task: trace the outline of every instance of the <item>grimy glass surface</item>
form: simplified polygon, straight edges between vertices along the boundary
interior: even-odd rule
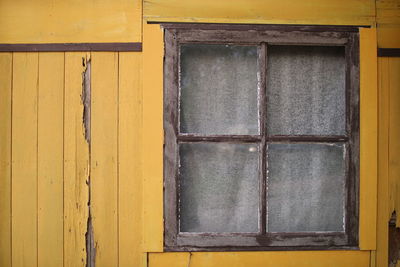
[[[213,45],[186,44],[181,46],[180,51],[180,132],[207,135],[222,135],[226,134],[241,135],[258,134],[259,130],[258,115],[258,108],[257,47],[253,46]]]
[[[267,128],[270,135],[344,135],[346,122],[345,117],[345,54],[344,47],[300,46],[285,46],[268,46],[267,77]]]
[[[180,181],[180,199],[179,203],[180,227],[180,232],[258,232],[259,186],[259,152],[258,145],[254,144],[210,143],[183,143],[179,145],[180,161],[179,177]]]
[[[268,176],[267,217],[267,232],[303,232],[326,231],[344,231],[344,207],[345,185],[345,167],[344,144],[323,144],[319,143],[295,144],[281,144],[276,143],[268,145],[268,163],[269,169]]]

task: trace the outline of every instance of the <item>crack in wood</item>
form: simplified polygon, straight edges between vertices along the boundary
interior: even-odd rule
[[[94,233],[92,221],[91,210],[91,179],[90,173],[91,151],[91,92],[91,61],[84,58],[83,59],[82,65],[87,68],[85,70],[82,74],[82,95],[81,97],[84,108],[83,113],[83,122],[85,139],[88,145],[89,151],[89,172],[86,183],[88,187],[88,201],[87,205],[88,209],[87,230],[85,235],[86,243],[86,267],[95,267],[96,246],[94,240]]]

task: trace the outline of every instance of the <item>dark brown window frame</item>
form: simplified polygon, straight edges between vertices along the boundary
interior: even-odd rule
[[[191,24],[163,24],[165,46],[164,69],[164,247],[165,251],[238,251],[245,250],[249,251],[272,250],[320,250],[343,249],[358,249],[359,207],[359,35],[357,27],[301,26],[245,25]],[[178,149],[178,142],[203,142],[259,142],[262,153],[261,160],[260,203],[259,215],[260,221],[260,232],[252,234],[244,233],[179,233],[178,205],[179,189],[178,164],[179,160]],[[183,43],[229,44],[258,45],[258,62],[261,80],[259,106],[265,108],[260,108],[260,135],[246,135],[204,136],[179,133],[179,46]],[[267,137],[265,128],[266,118],[266,74],[267,48],[269,44],[328,46],[345,46],[346,76],[345,84],[346,92],[346,136],[273,136]],[[348,148],[346,152],[346,174],[345,189],[347,194],[345,200],[345,232],[270,233],[266,232],[266,146],[268,140],[291,143],[308,142],[344,142]]]

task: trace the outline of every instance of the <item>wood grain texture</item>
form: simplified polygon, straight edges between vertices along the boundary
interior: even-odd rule
[[[143,234],[142,215],[143,210],[142,191],[142,168],[141,164],[142,122],[142,105],[141,76],[142,56],[138,53],[125,53],[119,53],[119,97],[118,101],[119,105],[118,144],[118,167],[119,181],[118,190],[119,238],[119,265],[128,267],[143,266],[142,238]]]
[[[12,53],[0,53],[0,135],[0,237],[0,266],[11,267],[11,122],[12,84]]]
[[[87,230],[89,192],[87,183],[89,175],[89,144],[85,141],[83,121],[83,106],[81,98],[83,78],[82,74],[85,70],[87,59],[86,53],[73,52],[69,52],[65,54],[65,79],[64,102],[64,267],[84,267],[86,263],[86,251],[85,234]]]
[[[376,226],[377,204],[377,170],[378,138],[377,134],[378,124],[378,110],[377,69],[377,60],[376,29],[368,29],[362,28],[360,31],[360,199],[359,246],[361,250],[376,250]]]
[[[233,267],[245,267],[249,266],[256,267],[273,267],[277,266],[284,267],[335,267],[339,266],[344,267],[365,267],[369,266],[370,251],[290,251],[292,252],[283,251],[281,252],[206,252],[184,253],[149,253],[149,267],[167,267],[171,266],[178,267],[205,267],[203,266],[212,267],[230,266]]]
[[[376,266],[387,266],[388,262],[388,223],[391,215],[389,211],[389,201],[388,197],[389,189],[389,179],[388,175],[389,167],[389,93],[389,58],[379,58],[378,64],[379,86],[379,123],[378,142],[379,148],[378,153],[378,189],[377,222],[377,234],[376,261]]]
[[[388,158],[389,166],[389,217],[396,210],[396,226],[400,228],[400,58],[390,58],[388,61],[389,67],[388,71],[389,79],[389,160]]]
[[[63,266],[63,165],[63,144],[64,80],[64,53],[39,53],[38,112],[38,265],[43,267],[48,266]]]
[[[12,266],[17,267],[27,266],[31,267],[37,266],[37,254],[38,250],[37,229],[37,185],[37,130],[38,70],[38,53],[14,53],[13,58],[12,127]]]
[[[143,14],[145,19],[149,21],[176,22],[196,22],[219,23],[245,23],[268,24],[314,24],[327,25],[331,24],[338,25],[371,25],[375,18],[375,6],[373,0],[360,1],[352,0],[344,2],[339,0],[324,1],[316,0],[299,1],[291,0],[273,1],[275,0],[255,0],[251,1],[241,0],[232,1],[224,0],[220,1],[206,0],[201,1],[195,0],[182,1],[176,0],[145,0],[143,6]]]
[[[91,58],[92,62],[91,91],[91,178],[91,207],[96,254],[95,265],[101,267],[118,266],[118,248],[119,244],[118,237],[118,168],[117,164],[118,160],[118,66],[119,62],[118,57],[118,53],[97,52],[92,54]]]
[[[376,0],[376,18],[377,24],[378,46],[381,48],[400,48],[400,0]]]
[[[142,4],[142,0],[121,0],[107,1],[89,0],[84,2],[76,0],[53,1],[51,0],[38,0],[34,2],[26,0],[19,1],[7,0],[2,0],[0,11],[0,43],[78,43],[101,42],[141,42]]]
[[[163,42],[163,32],[159,25],[154,25],[144,24],[143,69],[143,139],[142,146],[143,156],[142,160],[143,176],[143,201],[144,205],[143,220],[144,226],[143,230],[144,238],[144,251],[163,252],[163,51],[164,47]]]

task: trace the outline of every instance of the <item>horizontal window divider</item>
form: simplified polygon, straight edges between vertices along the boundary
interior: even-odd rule
[[[180,134],[182,135],[178,135],[177,140],[183,142],[247,142],[251,143],[255,142],[259,142],[262,140],[262,136],[254,135],[218,135],[208,136],[188,135],[184,135]]]
[[[276,236],[277,237],[285,236],[290,237],[310,237],[333,236],[345,236],[347,232],[341,232],[335,231],[337,232],[330,231],[332,232],[326,231],[327,232],[321,231],[317,231],[313,232],[269,232],[263,233],[257,232],[253,233],[249,232],[223,232],[219,233],[215,232],[182,232],[178,233],[178,237],[199,237],[203,236],[208,237],[235,237],[239,236],[244,237],[263,237],[268,238]]]
[[[346,142],[350,139],[346,136],[288,136],[280,135],[278,136],[271,136],[266,138],[268,143],[269,142],[333,142],[331,143],[340,142]]]

